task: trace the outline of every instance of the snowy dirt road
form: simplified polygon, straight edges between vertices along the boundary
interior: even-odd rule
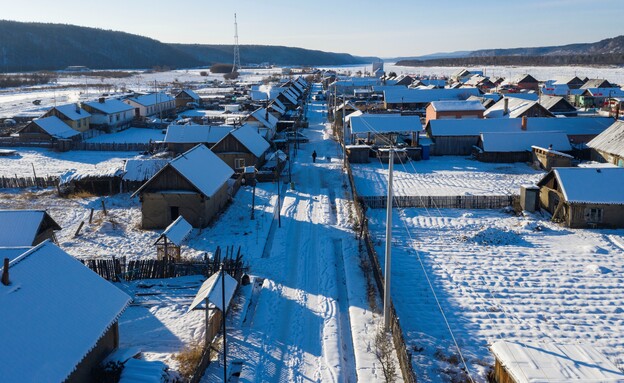
[[[238,304],[243,307],[229,319],[231,331],[228,335],[228,360],[238,359],[243,361],[239,382],[336,382],[381,381],[383,377],[381,367],[371,354],[377,318],[369,308],[366,296],[366,281],[359,267],[357,246],[348,216],[350,210],[339,147],[325,132],[325,104],[318,103],[309,105],[308,117],[311,127],[303,131],[310,139],[310,143],[302,144],[293,158],[292,179],[295,189],[287,188],[283,196],[279,226],[270,232],[266,248],[260,250],[250,261],[253,274],[264,279],[260,286],[244,288]],[[211,364],[204,376],[203,382],[221,381],[220,362]],[[313,164],[311,154],[314,149],[318,154],[317,162]]]

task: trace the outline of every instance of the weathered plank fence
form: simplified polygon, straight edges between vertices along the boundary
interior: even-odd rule
[[[57,186],[59,180],[58,177],[51,176],[41,177],[8,177],[0,176],[0,189],[11,188],[22,188],[39,187],[44,188],[49,187],[53,187]]]
[[[412,207],[417,208],[446,208],[469,209],[498,209],[513,205],[514,200],[520,197],[517,195],[459,195],[455,196],[397,196],[393,197],[393,207],[406,208]],[[364,196],[359,199],[370,208],[375,209],[386,208],[387,196]]]

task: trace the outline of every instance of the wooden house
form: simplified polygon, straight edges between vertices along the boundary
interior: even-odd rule
[[[578,110],[570,103],[564,97],[556,96],[542,96],[539,101],[540,105],[554,115],[557,116],[576,117],[578,114]]]
[[[338,127],[342,129],[343,123],[343,119],[348,115],[354,112],[359,110],[354,104],[349,101],[342,103],[334,108],[334,120]]]
[[[624,168],[624,122],[623,120],[616,121],[604,131],[586,144],[592,149],[591,159],[594,161],[610,163]]]
[[[226,136],[233,128],[231,125],[214,126],[206,125],[175,125],[173,124],[168,126],[164,141],[167,146],[168,150],[176,154],[179,154],[187,151],[199,144],[203,144],[207,147],[210,148]]]
[[[195,104],[200,107],[201,103],[201,99],[199,95],[192,90],[188,89],[184,89],[179,92],[175,95],[175,105],[177,109],[183,109],[187,108],[189,104]]]
[[[73,129],[79,132],[85,132],[89,130],[90,126],[90,120],[91,114],[81,108],[79,104],[66,104],[64,105],[55,106],[43,115],[41,117],[46,117],[55,116]]]
[[[135,111],[134,116],[137,118],[142,118],[161,115],[165,116],[170,114],[175,111],[175,99],[164,93],[160,92],[158,93],[147,94],[125,99],[124,102],[133,107]]]
[[[73,129],[55,116],[51,116],[33,120],[24,127],[15,132],[19,135],[19,140],[25,142],[55,142],[61,140],[68,140],[77,141],[81,139],[80,132]]]
[[[578,89],[582,87],[585,83],[585,81],[576,76],[572,76],[574,77],[565,77],[557,78],[553,83],[553,85],[566,85],[568,89]]]
[[[453,73],[450,77],[453,82],[460,82],[462,83],[466,81],[475,74],[471,72],[464,68],[460,69]]]
[[[230,197],[228,190],[228,182],[234,173],[232,169],[204,145],[198,145],[174,159],[157,173],[132,195],[139,195],[142,206],[142,229],[160,229],[165,228],[180,216],[184,217],[193,227],[206,227],[226,205]]]
[[[27,247],[34,246],[46,240],[50,239],[56,241],[54,234],[55,231],[61,230],[61,228],[47,212],[43,210],[0,210],[0,247]]]
[[[573,156],[553,149],[550,146],[547,148],[533,145],[532,148],[532,156],[534,164],[539,164],[540,168],[549,171],[556,167],[571,167],[572,165]]]
[[[463,101],[434,101],[429,104],[426,109],[426,121],[425,123],[432,119],[451,119],[474,118],[483,118],[485,110],[485,108],[481,102],[476,100],[472,100],[470,101],[467,100]]]
[[[624,97],[624,90],[617,88],[582,88],[579,90],[583,93],[575,95],[575,104],[580,107],[585,108],[597,108],[602,107],[608,104],[610,99],[614,97]]]
[[[481,92],[477,88],[439,89],[414,89],[399,87],[384,90],[384,109],[396,109],[419,111],[424,114],[425,109],[428,104],[434,101],[451,100],[465,100],[471,96],[480,96]]]
[[[484,162],[506,163],[521,162],[529,162],[532,158],[532,146],[545,146],[561,152],[571,152],[571,147],[568,138],[565,132],[549,131],[531,131],[521,130],[514,132],[487,132],[481,133],[478,143],[474,148],[473,155],[477,160]]]
[[[130,126],[134,118],[134,107],[116,99],[109,99],[101,97],[97,102],[87,102],[82,104],[84,109],[91,114],[91,127],[108,132],[112,132],[124,129]]]
[[[591,382],[614,383],[624,383],[624,375],[616,365],[594,347],[586,344],[557,344],[549,342],[530,343],[499,340],[492,344],[491,350],[495,358],[495,364],[493,372],[493,383],[585,383]]]
[[[7,283],[0,283],[0,306],[2,310],[2,321],[4,328],[0,350],[0,359],[2,363],[2,382],[64,382],[73,383],[98,381],[93,372],[108,355],[119,346],[119,318],[132,299],[114,285],[105,280],[51,242],[46,241],[10,261],[6,260],[1,271]]]
[[[267,140],[271,140],[275,135],[277,128],[278,118],[271,114],[268,109],[264,108],[258,108],[251,113],[245,118],[244,122],[248,124],[254,125],[258,127],[262,136]]]
[[[578,88],[582,89],[603,88],[611,88],[614,86],[605,79],[588,79]]]
[[[539,88],[539,81],[529,74],[524,74],[508,81],[508,84],[512,85],[515,89],[520,90],[532,90],[537,92]],[[505,84],[505,82],[502,83]]]
[[[397,86],[406,86],[406,87],[414,83],[415,79],[412,77],[408,75],[401,75],[397,77],[395,82],[394,85]]]
[[[497,86],[487,77],[480,75],[476,74],[471,77],[463,83],[462,87],[475,87],[479,89],[484,93],[488,92]]]
[[[537,183],[540,188],[540,206],[551,213],[554,221],[562,222],[565,226],[573,228],[601,227],[618,228],[624,228],[624,178],[624,168],[586,168],[554,168]]]
[[[478,144],[481,133],[494,132],[519,132],[523,130],[532,131],[564,131],[571,143],[586,143],[609,127],[613,122],[612,118],[590,117],[578,117],[576,118],[525,118],[502,118],[435,120],[429,121],[425,127],[427,135],[433,142],[431,149],[431,155],[470,155],[474,146]]]
[[[271,145],[258,133],[258,127],[250,124],[246,124],[238,128],[231,131],[211,148],[212,151],[235,171],[240,173],[248,166],[253,166],[259,168],[265,163],[265,155]]]
[[[554,115],[536,101],[528,100],[523,98],[513,97],[504,97],[488,109],[483,115],[487,118],[510,118],[533,117],[554,117]]]
[[[171,259],[178,262],[181,260],[181,246],[191,233],[193,228],[182,216],[180,216],[166,228],[154,244],[157,250],[157,259],[162,260],[166,260]]]
[[[471,96],[466,100],[469,101],[475,101],[473,100],[479,101],[483,105],[486,110],[492,106],[499,100],[503,97],[497,94],[485,94],[487,95],[479,96]]]

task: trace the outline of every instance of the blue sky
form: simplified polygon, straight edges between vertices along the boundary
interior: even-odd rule
[[[0,0],[0,18],[9,20],[64,23],[123,31],[150,37],[165,42],[229,44],[233,42],[233,13],[237,13],[239,28],[240,44],[283,45],[337,52],[384,57],[407,56],[449,51],[553,45],[581,42],[592,42],[624,33],[621,21],[624,16],[624,0],[618,0],[430,0],[405,0],[383,1],[361,0],[347,2],[324,0],[305,1],[263,0],[214,1],[208,0],[163,1],[159,0],[30,0],[24,2]]]

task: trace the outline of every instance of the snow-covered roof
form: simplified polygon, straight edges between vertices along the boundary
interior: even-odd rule
[[[276,99],[269,104],[268,108],[272,109],[282,115],[286,113],[286,110],[278,105],[275,101],[277,101]]]
[[[472,95],[477,96],[481,94],[478,88],[443,89],[413,89],[398,87],[395,89],[388,89],[384,91],[384,99],[386,103],[396,104],[407,103],[428,103],[433,101],[448,100],[464,100]]]
[[[10,286],[0,285],[0,306],[2,310],[2,324],[4,328],[0,350],[0,359],[2,363],[2,380],[8,382],[22,382],[65,381],[89,352],[95,347],[97,342],[119,317],[131,300],[125,293],[86,267],[77,260],[50,242],[46,241],[11,261],[9,270]]]
[[[225,308],[229,307],[230,302],[236,290],[238,284],[236,280],[225,272],[223,279],[221,272],[216,272],[203,283],[188,310],[191,311],[200,305],[207,299],[210,304],[223,312]],[[225,305],[223,305],[223,297],[222,292],[225,292],[224,296],[225,300]],[[224,288],[221,287],[223,283]]]
[[[553,171],[560,183],[566,201],[574,203],[624,204],[624,168],[617,167],[613,168],[604,168],[578,167],[576,168],[555,168]]]
[[[410,132],[422,130],[422,125],[418,116],[403,116],[395,114],[362,114],[364,115],[350,117],[351,134],[368,133],[387,133]]]
[[[127,99],[144,106],[149,106],[156,105],[160,103],[165,103],[174,100],[171,96],[161,92],[157,93],[153,93],[136,97],[131,98]]]
[[[65,185],[77,181],[89,179],[123,177],[123,170],[122,165],[109,163],[107,164],[96,164],[94,168],[90,168],[70,169],[59,176],[59,185]]]
[[[165,237],[176,246],[180,246],[186,239],[191,233],[193,228],[191,224],[186,221],[182,216],[180,216],[166,228],[161,235],[161,238]]]
[[[482,133],[489,132],[516,132],[521,130],[522,118],[510,118],[508,119],[442,119],[430,120],[428,123],[433,137],[440,136],[477,136]],[[569,135],[586,135],[599,134],[612,124],[613,119],[605,117],[586,117],[564,118],[534,117],[529,117],[527,120],[527,131],[563,131]]]
[[[125,162],[123,173],[124,171],[123,179],[127,181],[145,181],[149,179],[154,175],[168,163],[168,160],[164,159],[130,159]]]
[[[492,352],[511,377],[515,383],[563,383],[584,382],[607,383],[624,383],[624,375],[613,362],[609,361],[606,357],[592,346],[587,344],[566,344],[544,343],[534,344],[504,341],[496,341],[491,347]]]
[[[55,230],[61,230],[60,226],[43,210],[0,210],[0,247],[13,247],[32,246],[43,223],[47,221],[49,226]]]
[[[276,98],[274,98],[271,103],[278,106],[280,109],[284,111],[285,114],[286,109],[285,105],[278,99]]]
[[[168,164],[176,170],[202,193],[207,197],[212,197],[227,180],[234,174],[233,170],[206,146],[200,144],[177,157]],[[142,187],[137,192],[143,189]]]
[[[0,260],[3,260],[5,258],[9,258],[10,261],[16,258],[26,252],[32,248],[32,246],[19,246],[17,247],[0,247]]]
[[[45,131],[46,133],[55,138],[63,139],[67,139],[81,134],[79,132],[73,129],[66,124],[56,116],[50,116],[33,120],[34,125],[35,124]]]
[[[624,97],[624,90],[623,90],[619,88],[582,88],[585,89],[591,96],[598,97]]]
[[[239,128],[231,132],[231,134],[256,157],[260,157],[270,148],[270,144],[262,137],[252,125],[245,124]]]
[[[181,95],[183,93],[187,94],[189,97],[196,101],[200,101],[201,99],[199,95],[192,90],[190,89],[183,89],[183,90],[179,92],[176,96],[176,97]]]
[[[131,106],[117,99],[105,99],[104,102],[89,102],[83,103],[86,105],[104,114],[112,114],[119,113],[135,109]]]
[[[610,127],[586,144],[591,148],[622,157],[624,158],[624,121],[620,120],[614,122]]]
[[[522,98],[514,97],[505,97],[489,108],[483,115],[487,118],[516,118],[527,112],[530,108],[535,106],[539,102],[532,100],[527,100]],[[504,111],[506,99],[507,103],[508,112],[506,115]]]
[[[273,130],[276,126],[279,119],[270,113],[264,108],[258,108],[249,115],[253,116],[257,120],[264,126]]]
[[[89,117],[92,115],[90,114],[76,104],[66,104],[64,105],[60,105],[53,107],[57,110],[64,115],[69,119],[74,121]]]
[[[482,147],[485,152],[512,152],[531,151],[533,146],[549,147],[551,144],[553,149],[560,151],[572,151],[567,134],[564,132],[540,131],[521,131],[519,132],[487,132],[481,134]]]
[[[198,125],[172,125],[174,124],[168,126],[164,142],[169,143],[215,143],[219,141],[224,137],[232,130],[232,126],[220,126]]]
[[[345,123],[348,123],[352,117],[355,117],[360,116],[364,114],[362,111],[358,110],[355,111],[351,113],[346,116],[345,117]]]
[[[477,100],[467,100],[463,101],[447,100],[445,101],[435,101],[431,102],[431,105],[435,111],[441,112],[448,111],[485,111],[485,108],[481,102]]]
[[[161,361],[153,360],[155,361],[147,361],[147,360],[131,358],[124,364],[118,383],[160,383],[164,381],[168,375],[167,372],[168,366]]]

